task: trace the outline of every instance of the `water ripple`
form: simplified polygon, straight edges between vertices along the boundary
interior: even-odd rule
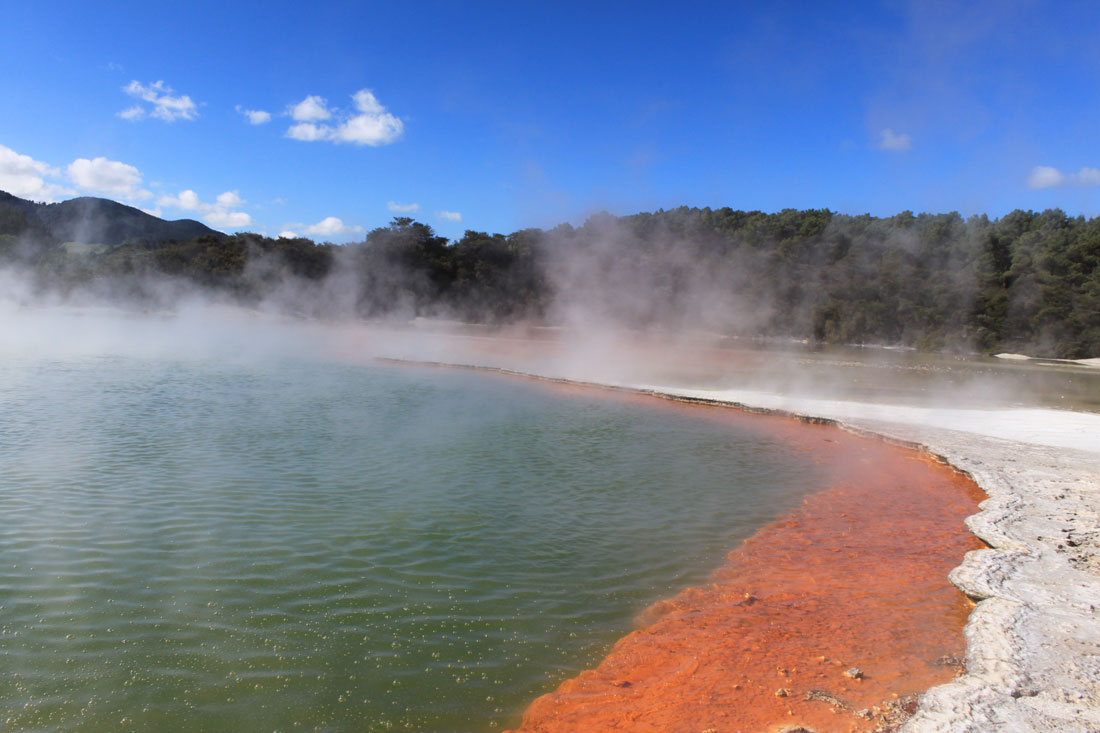
[[[735,543],[820,482],[814,468],[771,440],[667,411],[476,375],[294,363],[255,365],[92,358],[83,361],[0,364],[0,630],[0,722],[19,730],[269,730],[300,726],[334,730],[477,730],[512,723],[525,702],[599,658],[647,604],[705,576]]]

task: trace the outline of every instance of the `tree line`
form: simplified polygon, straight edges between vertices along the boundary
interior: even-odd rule
[[[404,318],[434,316],[488,324],[592,322],[637,329],[698,329],[725,335],[807,339],[822,343],[903,345],[925,350],[1018,351],[1067,358],[1100,357],[1100,218],[1070,217],[1060,210],[1014,211],[1000,218],[904,212],[893,217],[851,216],[824,210],[784,210],[777,213],[686,207],[620,217],[597,214],[578,227],[565,224],[550,230],[526,229],[504,235],[469,230],[456,242],[437,235],[430,226],[402,216],[368,233],[363,242],[341,245],[250,234],[201,236],[184,241],[128,241],[120,245],[78,246],[48,240],[16,212],[0,209],[0,259],[25,264],[37,289],[62,293],[95,292],[154,302],[191,288],[244,303],[268,302],[313,317]]]

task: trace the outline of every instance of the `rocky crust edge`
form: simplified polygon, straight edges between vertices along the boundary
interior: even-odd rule
[[[1100,504],[1100,454],[1005,441],[956,432],[868,422],[851,427],[914,442],[972,478],[989,495],[966,525],[991,548],[968,552],[962,564],[949,574],[952,582],[978,603],[965,628],[967,647],[966,674],[926,692],[903,731],[1020,731],[1069,732],[1100,731]]]

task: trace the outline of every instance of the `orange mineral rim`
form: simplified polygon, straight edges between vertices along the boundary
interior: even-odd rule
[[[638,619],[638,628],[619,641],[601,663],[534,701],[523,714],[521,732],[631,731],[866,731],[894,728],[914,712],[918,694],[963,672],[963,628],[973,604],[946,579],[967,551],[985,546],[963,524],[984,496],[973,481],[924,454],[821,425],[772,416],[749,416],[731,409],[672,405],[715,420],[754,420],[756,428],[779,432],[791,445],[808,452],[825,468],[830,483],[804,500],[801,507],[766,526],[732,552],[707,586],[688,589],[647,609]]]

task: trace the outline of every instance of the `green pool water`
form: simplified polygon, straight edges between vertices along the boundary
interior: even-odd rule
[[[514,725],[528,701],[597,661],[648,604],[702,580],[739,541],[820,485],[819,468],[772,436],[597,392],[570,392],[496,375],[282,357],[248,360],[87,355],[5,358],[0,364],[0,723],[4,730],[170,731],[373,730],[475,731]]]

